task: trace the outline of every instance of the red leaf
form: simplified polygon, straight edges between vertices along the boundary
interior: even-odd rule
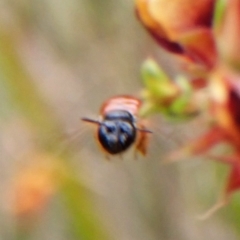
[[[179,149],[179,150],[173,152],[169,155],[165,161],[166,162],[168,162],[177,161],[190,156],[203,154],[205,153],[215,145],[224,140],[225,140],[225,134],[217,127],[215,127],[211,129],[206,133],[204,135],[189,143],[184,147]]]

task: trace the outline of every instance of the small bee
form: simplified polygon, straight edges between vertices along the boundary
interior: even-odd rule
[[[135,143],[135,150],[139,152],[144,155],[146,154],[148,137],[147,136],[151,131],[145,128],[144,124],[141,124],[138,118],[138,112],[141,106],[141,100],[131,96],[123,95],[113,97],[104,102],[100,110],[100,116],[99,120],[96,120],[88,118],[82,118],[83,121],[89,122],[98,125],[98,130],[97,135],[99,142],[105,151],[109,154],[113,155],[120,154],[126,150]]]

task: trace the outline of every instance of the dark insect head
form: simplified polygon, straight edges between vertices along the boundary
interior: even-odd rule
[[[108,153],[113,154],[117,154],[122,152],[126,150],[134,143],[136,139],[137,131],[141,131],[151,133],[151,131],[144,129],[138,129],[135,125],[135,120],[133,116],[129,112],[121,110],[114,110],[116,111],[111,111],[103,116],[103,121],[98,121],[86,118],[82,118],[83,121],[85,121],[99,125],[98,126],[98,139],[102,146]]]

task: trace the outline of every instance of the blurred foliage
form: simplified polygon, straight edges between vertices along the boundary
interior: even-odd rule
[[[79,122],[80,117],[93,113],[97,116],[101,103],[109,97],[118,94],[138,94],[141,84],[139,71],[142,61],[151,50],[162,64],[163,70],[152,62],[149,68],[144,65],[142,74],[148,93],[154,99],[156,88],[162,93],[157,84],[162,81],[169,91],[167,98],[177,92],[172,88],[171,79],[175,80],[182,90],[180,99],[160,111],[171,117],[169,113],[180,114],[185,113],[187,99],[191,97],[191,91],[184,78],[176,78],[177,64],[172,65],[172,57],[157,49],[139,25],[134,14],[134,3],[130,1],[120,1],[106,0],[99,2],[92,0],[73,0],[67,1],[45,0],[30,1],[0,0],[0,127],[1,131],[0,138],[0,191],[2,197],[0,211],[0,239],[20,239],[46,239],[119,240],[200,239],[238,239],[238,234],[234,233],[233,226],[237,221],[237,213],[232,223],[227,217],[232,214],[220,214],[209,221],[202,223],[192,220],[211,200],[219,182],[215,165],[207,162],[201,164],[197,162],[179,166],[160,166],[159,162],[168,153],[203,130],[198,127],[199,122],[191,122],[186,125],[169,126],[162,118],[156,119],[157,125],[150,143],[147,159],[140,159],[133,161],[132,152],[126,154],[123,160],[116,158],[106,161],[90,131],[85,134],[85,126]],[[73,135],[68,138],[68,130],[77,130],[77,140],[72,142]],[[239,211],[233,202],[231,213]]]
[[[143,82],[145,86],[143,93],[144,103],[141,112],[142,116],[159,113],[173,119],[201,116],[206,117],[200,125],[207,128],[202,134],[189,142],[182,148],[171,153],[166,162],[178,161],[184,158],[193,158],[200,155],[211,159],[230,167],[224,188],[215,204],[204,214],[199,217],[203,220],[210,217],[220,209],[228,205],[233,194],[240,190],[240,160],[239,149],[240,145],[239,118],[239,106],[240,102],[239,91],[239,58],[240,50],[239,46],[240,26],[240,0],[234,0],[226,1],[222,0],[200,1],[195,2],[186,0],[182,3],[174,0],[171,5],[165,0],[153,1],[136,0],[136,8],[139,19],[143,25],[160,46],[171,53],[175,53],[182,63],[181,71],[172,78],[167,76],[164,70],[153,60],[147,60],[142,67]],[[221,151],[221,144],[228,146],[226,153]],[[167,11],[160,11],[165,7]],[[175,18],[179,21],[176,25]],[[219,146],[218,151],[213,151]],[[191,11],[194,7],[197,11]]]
[[[18,111],[26,118],[30,125],[34,127],[34,130],[42,142],[41,147],[38,151],[49,151],[48,155],[54,154],[59,147],[59,143],[56,139],[56,135],[61,136],[62,132],[58,123],[44,102],[35,86],[21,64],[11,37],[7,33],[2,33],[0,37],[0,44],[1,54],[0,67],[2,76],[1,81],[5,86],[5,89],[8,93],[14,107]],[[70,152],[66,152],[57,161],[65,161],[57,164],[63,164],[64,171],[70,176],[62,179],[63,185],[60,190],[66,199],[66,203],[71,211],[74,226],[73,231],[79,239],[107,239],[104,232],[99,226],[100,224],[95,220],[93,211],[89,200],[87,200],[86,191],[78,182],[74,177],[76,174],[69,163],[69,159],[71,156]],[[42,160],[40,157],[37,161],[40,163],[45,160],[45,156]],[[50,137],[54,135],[54,139]],[[51,160],[47,160],[51,163]],[[40,196],[41,192],[38,193]]]

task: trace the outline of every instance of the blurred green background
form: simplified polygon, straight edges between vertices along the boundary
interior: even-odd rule
[[[9,240],[19,239],[64,240],[68,239],[95,240],[166,240],[239,239],[239,226],[240,209],[237,198],[228,206],[206,221],[198,221],[196,216],[203,212],[215,202],[223,186],[227,169],[209,161],[194,160],[165,166],[160,164],[166,153],[175,148],[186,139],[193,139],[196,135],[196,121],[186,126],[168,124],[160,119],[153,119],[155,128],[147,157],[134,160],[132,151],[123,155],[123,159],[115,157],[107,161],[94,139],[94,129],[79,121],[82,116],[97,117],[101,103],[111,96],[119,94],[138,94],[141,89],[140,70],[141,63],[150,55],[154,55],[170,74],[176,73],[177,67],[172,64],[171,57],[159,50],[138,22],[134,13],[134,2],[129,0],[114,1],[76,0],[61,1],[53,0],[0,0],[0,157],[0,239]]]

